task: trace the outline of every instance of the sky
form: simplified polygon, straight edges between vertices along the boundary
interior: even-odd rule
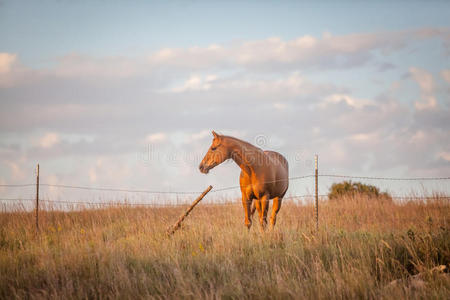
[[[450,176],[450,26],[449,1],[198,1],[0,1],[0,185],[31,183],[35,181],[35,164],[40,163],[42,183],[167,191],[201,191],[211,183],[216,189],[237,185],[240,169],[233,163],[227,162],[205,175],[198,172],[198,165],[212,141],[211,130],[248,141],[262,148],[280,152],[289,160],[291,177],[313,174],[315,153],[319,156],[319,173],[390,177],[435,177]],[[164,201],[164,195],[94,192],[42,187],[41,194],[48,199],[121,200]],[[414,192],[449,191],[449,181],[402,183],[397,182],[371,181],[375,185],[396,195]],[[308,179],[291,182],[288,195],[311,194],[314,184]],[[17,189],[0,186],[0,197],[33,197],[33,188]],[[320,181],[320,193],[326,193],[332,181],[325,178]]]

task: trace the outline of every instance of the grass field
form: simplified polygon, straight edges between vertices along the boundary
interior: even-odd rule
[[[322,204],[320,211],[320,233],[314,234],[313,207],[283,203],[275,230],[261,234],[255,216],[253,228],[249,231],[243,226],[243,208],[239,205],[209,206],[200,204],[186,220],[182,228],[169,239],[164,232],[174,222],[186,207],[160,208],[113,208],[72,212],[45,212],[41,214],[41,233],[35,234],[33,213],[0,213],[0,297],[4,299],[21,298],[118,298],[122,299],[151,298],[201,298],[246,299],[250,298],[301,299],[383,298],[390,299],[421,298],[446,299],[450,298],[450,278],[448,271],[450,260],[450,202],[442,198],[424,202],[412,202],[401,205],[357,198]],[[435,269],[442,265],[448,267],[443,272]]]

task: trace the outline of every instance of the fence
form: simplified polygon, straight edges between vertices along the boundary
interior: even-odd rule
[[[24,210],[26,209],[24,202],[34,203],[35,216],[36,220],[36,228],[39,229],[39,210],[59,205],[66,209],[93,207],[95,208],[111,206],[139,206],[162,207],[172,206],[175,204],[141,202],[129,201],[100,202],[78,201],[70,201],[46,199],[40,198],[39,187],[50,187],[60,189],[117,192],[145,194],[163,195],[192,196],[201,194],[201,191],[162,191],[139,189],[117,188],[95,187],[72,185],[58,184],[40,183],[39,171],[40,168],[38,163],[36,171],[36,183],[16,184],[0,184],[0,188],[17,189],[31,187],[35,187],[36,193],[35,198],[0,198],[0,203],[8,202]],[[296,181],[310,178],[314,178],[314,194],[298,195],[292,195],[284,198],[284,200],[289,200],[309,198],[314,200],[314,214],[316,226],[318,229],[319,209],[319,197],[326,199],[327,195],[318,193],[318,186],[319,178],[371,180],[394,181],[450,181],[450,177],[412,177],[408,178],[396,177],[380,177],[358,176],[335,174],[319,174],[318,169],[318,157],[315,156],[315,173],[310,175],[297,176],[288,178],[289,181]],[[241,186],[230,186],[211,190],[213,191],[209,192],[215,194],[222,192],[233,190],[238,190]],[[410,200],[428,198],[421,196],[392,196],[393,199]],[[237,204],[237,201],[228,201],[224,203],[213,203],[216,204]],[[184,206],[190,202],[176,203]]]

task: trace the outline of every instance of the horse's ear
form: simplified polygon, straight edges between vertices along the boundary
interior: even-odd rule
[[[219,137],[219,135],[214,131],[212,131],[212,133],[214,137],[214,139],[218,139]]]

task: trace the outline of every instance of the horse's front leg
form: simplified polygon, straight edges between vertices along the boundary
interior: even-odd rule
[[[252,216],[251,209],[252,199],[251,199],[244,194],[246,193],[242,193],[242,202],[244,210],[245,218],[244,222],[249,230],[252,224]]]

